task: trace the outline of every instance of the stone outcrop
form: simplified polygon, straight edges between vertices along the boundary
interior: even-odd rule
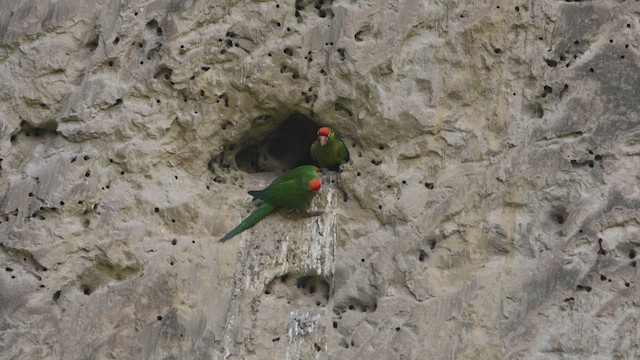
[[[637,253],[640,242],[640,128],[639,3],[635,1],[225,1],[24,1],[0,1],[0,359],[630,359],[640,357]],[[308,149],[318,125],[331,126],[347,143],[353,160],[341,172],[324,175],[324,187],[312,207],[326,212],[320,217],[307,217],[281,210],[225,244],[217,241],[255,207],[246,191],[263,187],[284,170],[310,161]]]

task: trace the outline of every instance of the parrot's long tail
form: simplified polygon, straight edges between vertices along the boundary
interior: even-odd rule
[[[230,239],[236,235],[249,228],[253,226],[257,223],[263,219],[272,212],[274,211],[275,207],[267,203],[263,203],[257,208],[235,228],[228,233],[219,240],[221,241],[225,241]]]

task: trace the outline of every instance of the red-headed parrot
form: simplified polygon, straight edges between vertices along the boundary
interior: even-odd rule
[[[341,139],[337,138],[332,130],[327,127],[322,127],[317,132],[318,139],[313,143],[310,150],[312,158],[317,162],[320,167],[327,168],[335,168],[349,161],[349,154],[347,148]]]
[[[225,241],[251,227],[263,219],[277,208],[281,207],[297,209],[305,209],[320,189],[321,185],[319,174],[320,170],[318,167],[310,165],[304,165],[286,172],[277,178],[272,182],[263,190],[247,192],[254,197],[264,202],[257,208],[235,228],[223,237],[220,241]]]

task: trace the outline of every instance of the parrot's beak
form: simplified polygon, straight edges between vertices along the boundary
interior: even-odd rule
[[[319,136],[318,138],[321,146],[325,146],[327,142],[327,137],[325,136]]]

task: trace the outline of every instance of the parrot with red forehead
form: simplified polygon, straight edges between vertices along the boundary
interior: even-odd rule
[[[248,194],[264,202],[257,208],[235,228],[219,240],[226,241],[245,230],[253,226],[264,218],[276,209],[282,207],[296,209],[303,209],[309,206],[310,202],[320,189],[321,185],[319,174],[320,170],[317,166],[305,165],[293,169],[286,172],[277,178],[262,190],[248,192]]]
[[[327,168],[335,168],[349,161],[349,154],[347,148],[342,140],[338,138],[330,128],[326,127],[322,127],[317,132],[318,139],[313,143],[310,150],[312,158],[318,163],[320,167]]]

